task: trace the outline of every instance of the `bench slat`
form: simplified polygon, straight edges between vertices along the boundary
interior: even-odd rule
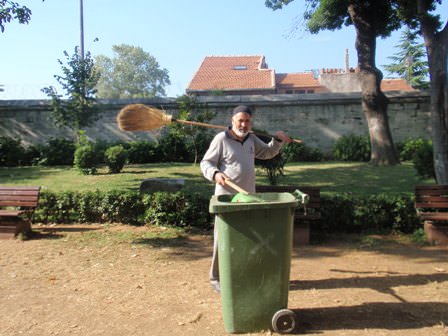
[[[30,216],[38,205],[40,190],[40,186],[0,186],[0,207],[5,208],[0,210],[0,239],[2,239],[15,236],[21,232],[27,232],[31,230]],[[29,215],[28,219],[20,218],[21,214],[27,214]]]
[[[0,216],[3,217],[14,217],[19,216],[19,215],[24,213],[26,211],[20,210],[0,210]]]
[[[419,213],[420,218],[424,219],[425,220],[444,221],[448,221],[448,212],[422,212],[424,213]]]
[[[418,216],[423,220],[434,221],[448,221],[448,211],[438,211],[441,210],[448,210],[448,185],[421,185],[415,187],[415,207],[417,211]]]
[[[448,202],[416,202],[415,205],[416,208],[426,208],[443,209],[448,209]]]
[[[26,207],[33,208],[37,207],[40,193],[40,187],[33,186],[29,187],[19,186],[0,186],[0,207]]]

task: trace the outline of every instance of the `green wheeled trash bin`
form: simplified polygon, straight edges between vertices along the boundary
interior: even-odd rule
[[[295,329],[296,321],[294,312],[287,309],[288,300],[291,254],[293,239],[293,228],[294,212],[299,203],[291,193],[258,193],[253,195],[256,201],[247,203],[232,202],[233,195],[225,195],[213,196],[210,202],[209,211],[217,216],[216,224],[218,228],[218,251],[222,308],[225,331],[231,333],[245,333],[271,329],[280,333],[289,333]]]

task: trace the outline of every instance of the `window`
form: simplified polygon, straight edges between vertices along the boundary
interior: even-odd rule
[[[245,65],[237,65],[232,68],[235,70],[247,70],[247,66]]]

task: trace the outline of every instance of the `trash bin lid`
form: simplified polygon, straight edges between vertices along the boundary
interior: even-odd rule
[[[218,213],[242,211],[248,210],[261,209],[283,208],[287,207],[296,208],[298,205],[298,200],[290,193],[285,192],[279,193],[270,192],[266,193],[257,193],[251,194],[258,200],[255,202],[232,202],[233,195],[216,195],[212,196],[209,206],[209,213]]]

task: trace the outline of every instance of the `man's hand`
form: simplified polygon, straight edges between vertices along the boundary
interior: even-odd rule
[[[228,177],[224,174],[220,172],[218,172],[214,175],[214,179],[217,184],[224,186],[226,185],[226,179],[228,179]]]
[[[288,136],[282,131],[277,131],[275,135],[278,138],[284,142],[289,144],[290,143],[292,142],[292,139]]]

